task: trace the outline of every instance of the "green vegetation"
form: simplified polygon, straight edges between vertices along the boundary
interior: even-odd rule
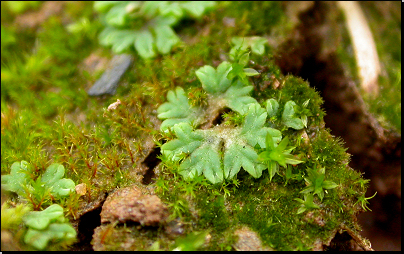
[[[134,46],[138,54],[145,59],[156,57],[156,51],[161,54],[168,54],[176,44],[180,42],[179,38],[175,33],[172,27],[182,19],[186,17],[201,18],[205,11],[215,5],[215,1],[189,1],[185,2],[175,1],[147,1],[143,2],[139,1],[110,1],[106,2],[102,1],[96,1],[94,7],[98,12],[103,13],[102,17],[107,27],[100,33],[99,37],[101,45],[107,46],[112,45],[112,50],[116,53],[121,53],[129,50]]]
[[[168,26],[183,43],[168,43],[164,51],[156,42],[153,59],[139,58],[123,77],[115,95],[97,98],[89,97],[86,92],[104,70],[92,66],[112,58],[110,50],[97,43],[105,25],[90,2],[61,2],[64,11],[41,21],[40,29],[18,27],[14,22],[18,16],[2,1],[1,77],[1,158],[2,188],[10,190],[9,198],[2,207],[2,229],[9,230],[23,249],[59,249],[71,244],[76,235],[68,224],[76,220],[85,207],[114,189],[142,183],[142,162],[153,148],[152,140],[159,144],[162,154],[157,157],[163,161],[154,169],[155,175],[148,187],[166,203],[170,212],[169,222],[179,220],[184,226],[182,236],[174,237],[165,231],[166,224],[156,228],[126,224],[114,225],[107,232],[113,240],[107,248],[121,249],[126,237],[137,240],[134,249],[231,250],[237,239],[233,233],[243,224],[258,233],[264,245],[279,250],[313,248],[316,238],[326,242],[342,223],[354,231],[358,231],[354,216],[367,204],[361,201],[368,184],[361,175],[348,167],[349,158],[340,140],[332,136],[324,126],[321,96],[300,78],[282,75],[272,58],[273,49],[260,38],[274,32],[285,31],[286,17],[279,2],[217,2],[216,11],[204,12],[203,18],[181,18],[188,15],[185,9],[176,25]],[[321,184],[308,194],[319,208],[302,211],[298,199],[303,198],[310,205],[310,200],[301,193],[305,186],[304,178],[310,179],[306,165],[326,168],[323,178],[339,185],[329,190]],[[268,131],[272,137],[272,145],[280,151],[269,157],[285,168],[274,173],[264,170],[266,165],[258,160],[259,154],[268,152],[271,142]],[[198,175],[207,163],[201,156],[205,150],[220,163],[210,176]],[[47,221],[40,229],[28,224],[24,216],[32,213]],[[88,187],[83,197],[70,190],[74,187],[62,178]],[[292,150],[286,144],[293,144],[294,167],[288,164]],[[109,6],[101,16],[106,19],[114,7]],[[106,109],[118,99],[122,102],[114,109]],[[16,220],[3,224],[15,212]],[[121,21],[126,23],[131,17],[124,14]],[[226,19],[234,19],[234,25],[225,23]],[[51,207],[56,210],[55,216],[48,213]],[[315,224],[319,217],[325,225]],[[45,3],[40,3],[35,10],[40,10]]]
[[[74,191],[75,183],[70,179],[63,178],[65,171],[63,165],[56,163],[49,166],[46,170],[43,175],[38,177],[35,181],[31,178],[34,172],[32,172],[32,167],[25,161],[12,163],[10,175],[2,175],[1,179],[2,187],[6,190],[14,192],[23,198],[29,201],[29,203],[33,206],[34,210],[37,210],[43,206],[68,195]]]
[[[70,224],[68,220],[64,217],[63,212],[63,208],[56,204],[54,204],[42,211],[33,211],[28,213],[23,219],[25,223],[28,227],[28,229],[24,237],[24,241],[25,243],[34,247],[39,250],[42,250],[46,248],[50,241],[54,241],[58,244],[62,246],[66,246],[74,242],[77,234],[74,228]]]

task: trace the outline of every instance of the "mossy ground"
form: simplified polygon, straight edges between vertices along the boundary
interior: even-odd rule
[[[66,177],[71,178],[76,184],[83,183],[87,184],[87,194],[80,198],[74,193],[61,204],[72,221],[84,203],[90,203],[104,193],[139,182],[141,178],[139,167],[150,148],[146,141],[152,138],[160,139],[155,109],[165,101],[168,90],[181,86],[187,89],[201,86],[195,75],[196,70],[204,65],[216,65],[227,59],[232,36],[268,36],[272,30],[279,31],[288,24],[279,2],[247,2],[219,3],[216,10],[197,21],[185,21],[174,27],[185,44],[176,47],[171,54],[147,61],[136,57],[135,62],[124,76],[114,96],[97,98],[89,97],[85,92],[102,73],[84,71],[83,62],[94,51],[101,57],[111,57],[110,50],[99,47],[97,35],[102,29],[91,3],[85,2],[80,3],[70,2],[64,4],[64,11],[45,20],[38,29],[21,29],[14,25],[16,14],[10,11],[7,4],[2,1],[1,135],[1,173],[8,175],[12,162],[26,160],[35,168],[35,178],[43,173],[47,166],[54,162],[63,163],[66,169]],[[290,181],[285,187],[281,171],[270,183],[267,170],[259,180],[241,172],[238,176],[238,186],[231,182],[224,185],[212,186],[202,179],[192,182],[185,182],[175,173],[176,165],[161,165],[156,168],[156,178],[152,183],[156,188],[156,193],[169,205],[173,219],[180,216],[185,225],[186,232],[208,230],[212,240],[201,248],[215,250],[230,250],[236,240],[232,233],[243,224],[258,232],[264,244],[276,249],[288,249],[311,248],[317,239],[327,242],[342,223],[353,230],[357,229],[354,216],[361,209],[359,204],[354,205],[358,197],[366,192],[357,181],[361,179],[361,175],[347,166],[349,158],[339,140],[331,136],[324,127],[321,97],[302,80],[292,76],[284,77],[273,63],[271,49],[267,49],[271,53],[265,57],[252,57],[256,67],[262,74],[257,78],[251,78],[255,88],[253,94],[260,103],[269,98],[277,98],[282,106],[287,100],[293,99],[298,105],[310,98],[309,108],[313,115],[306,130],[309,141],[307,144],[300,131],[284,130],[284,134],[291,136],[292,142],[298,145],[294,152],[306,158],[306,163],[294,167],[293,172],[304,174],[306,166],[313,166],[317,163],[326,167],[326,179],[338,183],[339,187],[328,192],[322,202],[316,198],[315,202],[322,205],[309,216],[305,213],[296,215],[299,204],[293,198],[302,198],[301,190],[305,182]],[[117,233],[130,231],[130,236],[148,243],[139,245],[139,249],[148,249],[148,244],[159,240],[161,249],[170,249],[175,242],[163,233],[143,233],[134,226],[125,228]],[[89,26],[73,34],[66,29],[67,25],[83,18],[89,19]],[[123,103],[113,111],[107,111],[106,107],[118,99]],[[224,18],[234,18],[235,23],[225,25]],[[3,30],[12,38],[3,43]],[[324,221],[324,226],[319,225],[318,220]]]

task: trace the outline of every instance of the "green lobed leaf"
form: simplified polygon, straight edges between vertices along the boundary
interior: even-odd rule
[[[158,14],[160,9],[160,5],[164,5],[164,1],[145,1],[141,7],[140,11],[145,17],[150,19]]]
[[[171,27],[167,25],[159,25],[161,26],[156,26],[155,25],[154,30],[156,37],[156,46],[158,51],[162,54],[168,54],[171,50],[173,46],[177,44],[180,40]]]
[[[135,48],[140,56],[145,59],[149,59],[155,57],[156,54],[153,47],[155,41],[150,31],[146,30],[143,30],[138,32],[135,40],[134,46],[135,44]]]
[[[282,136],[280,131],[269,127],[264,127],[266,120],[267,114],[263,108],[257,103],[255,104],[250,104],[248,110],[243,127],[242,128],[242,133],[246,138],[249,144],[254,147],[258,143],[261,148],[266,148],[265,140],[268,131],[272,137],[273,141],[277,143],[281,140],[281,136]]]
[[[162,3],[159,7],[159,11],[161,15],[168,16],[172,16],[178,19],[183,18],[181,17],[185,14],[184,13],[183,9],[179,2],[174,2],[162,1]]]
[[[46,228],[52,222],[64,222],[65,220],[63,213],[63,209],[60,205],[56,204],[54,204],[42,211],[32,211],[27,214],[23,217],[25,224],[31,228],[39,230],[42,230]]]
[[[190,124],[195,120],[196,120],[199,113],[200,109],[190,106],[189,101],[182,87],[178,87],[173,91],[168,91],[167,98],[168,102],[163,103],[157,110],[158,118],[165,119],[161,125],[159,130],[166,131],[170,127],[174,126],[174,125],[182,122],[186,122]]]
[[[282,120],[285,125],[294,129],[299,130],[304,128],[304,124],[301,119],[295,116],[295,111],[294,107],[297,106],[295,102],[293,101],[290,101],[286,102],[282,116]]]
[[[177,138],[166,143],[161,146],[161,152],[169,158],[174,161],[178,161],[182,158],[182,154],[188,154],[193,152],[197,148],[201,145],[203,139],[202,135],[198,133],[193,131],[192,126],[187,123],[179,123],[173,127],[174,133],[176,134]]]
[[[253,53],[259,55],[263,55],[265,52],[265,45],[268,42],[266,38],[255,36],[251,36],[253,37],[233,37],[231,41],[235,46],[231,49],[241,47],[245,49],[249,47]]]
[[[28,162],[24,161],[20,161],[22,162],[15,162],[12,164],[10,174],[1,176],[1,184],[3,189],[14,192],[21,196],[25,193],[24,188],[24,186],[27,186],[30,179],[30,173],[32,170]]]
[[[52,163],[46,170],[41,179],[42,182],[45,183],[45,187],[51,188],[51,192],[56,196],[54,197],[60,197],[69,195],[69,193],[74,191],[75,187],[75,183],[70,179],[65,179],[67,178],[62,179],[65,173],[65,170],[63,165],[56,163]]]
[[[279,104],[275,99],[271,98],[272,99],[268,99],[265,104],[266,104],[266,108],[268,115],[268,117],[272,117],[276,115],[278,111],[279,107]]]
[[[210,9],[216,5],[215,1],[183,1],[185,2],[180,2],[181,7],[191,16],[195,18],[200,18],[206,11]]]
[[[242,166],[244,170],[245,170],[251,175],[256,178],[258,178],[262,175],[262,171],[265,167],[264,165],[256,163],[258,158],[256,151],[250,146],[236,143],[232,143],[226,150],[224,156],[224,170],[225,178],[229,179],[233,178],[240,170]]]
[[[136,31],[128,30],[122,30],[116,29],[112,27],[107,27],[100,33],[99,38],[100,44],[106,46],[111,46],[112,44],[112,49],[115,53],[119,54],[129,49],[134,43],[138,35]]]
[[[99,12],[104,13],[108,11],[109,9],[117,4],[117,1],[95,1],[94,4],[94,9]],[[123,2],[125,1],[120,1]]]
[[[219,155],[214,143],[204,142],[203,145],[195,150],[188,158],[186,158],[180,166],[180,174],[184,176],[185,179],[193,178],[202,174],[211,182],[214,184],[223,181],[223,172]]]
[[[128,17],[126,10],[126,7],[128,3],[124,2],[114,5],[114,6],[109,10],[105,17],[107,23],[112,26],[122,26],[126,24]]]
[[[258,104],[258,102],[248,94],[253,90],[253,86],[244,86],[240,81],[236,81],[238,82],[232,84],[227,90],[222,97],[229,108],[241,114],[243,114],[247,113],[250,104]]]
[[[48,245],[51,240],[57,240],[58,242],[65,241],[71,243],[75,241],[77,234],[75,230],[70,224],[66,223],[52,223],[47,229],[43,230],[28,229],[28,230],[24,237],[24,241],[25,243],[34,247],[39,250],[44,250]]]
[[[231,85],[231,81],[226,77],[231,70],[231,63],[224,61],[217,67],[216,71],[212,66],[206,65],[200,68],[196,72],[196,74],[201,83],[204,90],[209,93],[212,94],[224,93]]]

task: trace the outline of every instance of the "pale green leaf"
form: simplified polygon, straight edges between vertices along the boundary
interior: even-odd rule
[[[203,14],[205,12],[210,9],[216,5],[215,1],[186,1],[184,2],[180,2],[181,7],[191,16],[197,18],[201,17]]]
[[[245,76],[252,76],[259,75],[260,73],[254,69],[250,68],[245,68],[243,69],[245,74],[247,75]]]
[[[119,54],[129,49],[134,43],[138,35],[136,31],[128,30],[122,30],[116,29],[112,27],[107,27],[100,33],[99,38],[100,44],[106,46],[111,46],[112,44],[112,49],[115,53]]]
[[[45,172],[42,176],[41,181],[46,184],[45,185],[46,187],[51,188],[51,193],[55,195],[55,197],[60,197],[69,195],[70,192],[74,191],[75,185],[75,183],[70,179],[60,179],[64,176],[65,172],[63,165],[57,163],[53,163],[47,168]]]
[[[143,30],[138,32],[136,39],[134,44],[137,51],[140,56],[145,59],[149,59],[155,57],[156,54],[153,47],[154,43],[154,39],[150,31],[146,30]]]
[[[239,81],[236,82],[231,85],[222,97],[226,102],[227,106],[231,109],[241,114],[245,114],[247,112],[249,104],[258,104],[256,100],[250,96],[249,97],[249,93],[253,90],[253,86],[245,86]]]
[[[41,230],[45,229],[52,222],[63,222],[65,219],[63,215],[63,209],[60,205],[56,204],[54,204],[42,211],[32,211],[27,214],[23,217],[23,219],[26,225],[34,229]]]
[[[182,87],[177,87],[175,91],[168,91],[167,98],[168,102],[163,103],[157,110],[158,118],[165,119],[159,129],[164,131],[178,123],[185,122],[192,124],[192,122],[196,119],[198,115],[200,110],[198,108],[190,106],[189,101]]]
[[[206,65],[196,70],[196,74],[201,83],[205,91],[211,94],[223,93],[229,88],[231,84],[231,80],[226,77],[231,70],[231,64],[225,61],[218,66],[216,71],[212,66]]]
[[[215,184],[223,181],[223,170],[221,165],[221,161],[217,149],[215,149],[214,144],[210,144],[209,142],[205,142],[202,146],[194,151],[188,158],[184,160],[180,167],[180,174],[184,176],[186,180],[187,179],[203,174],[209,181]]]
[[[258,104],[250,104],[245,120],[244,124],[242,128],[242,133],[246,138],[249,144],[254,147],[258,143],[262,149],[266,147],[265,141],[267,133],[269,132],[273,139],[277,144],[281,139],[281,132],[275,129],[267,127],[263,127],[266,121],[267,114],[263,108]]]
[[[282,116],[282,120],[285,125],[294,129],[299,130],[304,128],[304,125],[301,119],[295,116],[295,112],[294,108],[296,105],[297,104],[293,101],[290,101],[286,102]]]
[[[279,104],[275,99],[271,98],[266,101],[266,107],[268,115],[268,117],[272,117],[276,115],[278,111],[279,107]]]
[[[179,2],[171,2],[163,1],[163,2],[159,7],[159,11],[161,15],[166,16],[172,16],[178,19],[179,19],[184,15],[183,10],[183,8],[181,7]]]
[[[22,162],[15,162],[12,164],[10,174],[1,176],[1,186],[6,190],[14,192],[21,196],[25,193],[24,188],[28,183],[30,179],[30,173],[32,169],[29,164],[25,161],[20,161]]]
[[[77,233],[71,225],[67,223],[52,223],[47,229],[43,230],[28,229],[28,230],[24,237],[24,241],[25,243],[34,247],[39,250],[44,250],[48,245],[51,240],[55,240],[59,242],[73,243],[76,239]]]
[[[118,1],[99,1],[95,1],[94,4],[94,8],[97,12],[101,12],[103,13],[107,11],[112,7],[116,5]],[[125,2],[123,1],[119,1],[120,2]]]
[[[323,188],[328,189],[332,189],[337,187],[339,185],[331,181],[324,181],[322,185]]]
[[[163,26],[155,26],[154,29],[156,36],[156,42],[157,50],[162,54],[168,54],[171,50],[173,46],[177,44],[180,40],[170,26],[166,25],[161,25]]]
[[[241,167],[245,170],[251,175],[256,178],[258,178],[262,175],[262,171],[264,166],[256,163],[258,156],[255,150],[250,146],[236,143],[232,143],[226,150],[224,156],[224,170],[225,178],[230,179],[234,177],[239,171]]]
[[[177,161],[182,158],[182,154],[189,154],[193,152],[197,148],[201,145],[203,139],[202,135],[198,133],[193,131],[192,127],[187,123],[179,123],[174,126],[173,129],[178,139],[172,140],[162,145],[161,148],[162,153],[172,160]]]
[[[108,12],[105,17],[108,24],[112,26],[121,26],[125,25],[127,18],[127,13],[125,10],[127,3],[123,2],[124,3],[117,4],[112,7]]]

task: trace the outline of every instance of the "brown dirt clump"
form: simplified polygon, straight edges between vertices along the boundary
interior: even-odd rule
[[[138,222],[142,225],[149,226],[155,226],[165,221],[168,215],[168,208],[161,202],[160,198],[155,195],[143,194],[140,188],[136,186],[132,186],[117,190],[108,196],[102,208],[101,215],[101,223],[112,222],[112,223],[117,221],[121,223],[128,221]]]

